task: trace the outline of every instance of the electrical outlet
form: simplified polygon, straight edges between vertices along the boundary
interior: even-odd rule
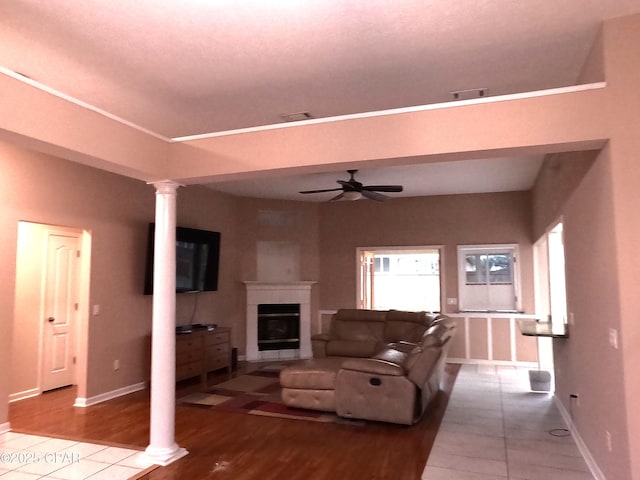
[[[456,305],[457,303],[457,298],[447,298],[447,305]]]
[[[115,359],[113,363],[113,370],[115,371],[119,370],[120,366],[120,363],[118,359]]]
[[[96,316],[100,315],[100,305],[98,304],[94,304],[93,307],[93,315]]]
[[[612,440],[611,435],[609,431],[606,431],[605,433],[607,450],[610,452],[612,452],[613,448],[612,444]]]

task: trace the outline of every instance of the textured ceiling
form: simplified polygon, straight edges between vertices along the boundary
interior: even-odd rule
[[[185,0],[178,2],[171,0],[0,0],[0,65],[160,135],[171,138],[279,123],[281,114],[306,111],[317,118],[450,101],[452,91],[487,87],[489,96],[574,85],[602,20],[640,11],[638,0],[458,0]]]

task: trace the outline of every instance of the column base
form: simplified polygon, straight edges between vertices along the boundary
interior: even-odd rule
[[[184,448],[179,447],[177,444],[172,448],[161,448],[149,446],[147,447],[143,456],[144,460],[156,465],[162,466],[166,466],[179,459],[187,455],[188,451]]]

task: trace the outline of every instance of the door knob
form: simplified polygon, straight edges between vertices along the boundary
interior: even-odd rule
[[[53,317],[48,317],[47,321],[50,323],[54,322],[55,320],[55,318]]]

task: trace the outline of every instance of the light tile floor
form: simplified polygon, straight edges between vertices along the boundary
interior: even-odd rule
[[[567,427],[550,394],[531,392],[529,387],[528,370],[523,368],[463,365],[457,379],[443,420],[422,476],[423,480],[590,480],[594,479],[569,433]]]
[[[13,432],[0,433],[0,480],[32,480],[37,479],[60,480],[125,480],[133,477],[152,466],[142,458],[143,451],[53,438],[35,435],[30,435]]]

